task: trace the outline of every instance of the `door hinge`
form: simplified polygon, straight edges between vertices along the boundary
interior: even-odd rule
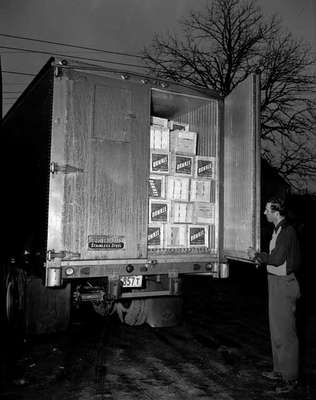
[[[59,164],[55,162],[51,162],[50,165],[50,172],[53,174],[55,174],[59,172],[66,174],[73,173],[84,172],[84,169],[78,167],[72,166],[68,164],[63,165],[59,165]]]
[[[48,250],[47,253],[47,261],[51,261],[56,258],[80,258],[81,254],[78,252],[74,252],[66,250],[62,250],[58,252],[57,252],[54,250]]]

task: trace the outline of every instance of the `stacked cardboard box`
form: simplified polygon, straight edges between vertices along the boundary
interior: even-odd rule
[[[170,222],[170,203],[166,199],[166,179],[171,170],[170,161],[170,155],[169,151],[170,137],[169,124],[167,119],[153,116],[151,118],[150,135],[150,167],[149,188],[148,186],[150,200],[149,201],[149,214],[148,237],[147,241],[148,245],[148,248],[164,248],[165,225]]]
[[[186,248],[187,246],[187,225],[183,224],[166,224],[165,227],[165,247],[168,248]]]
[[[165,185],[166,187],[165,180],[165,176],[151,174],[149,180],[149,197],[154,198],[159,198],[164,199],[165,197]]]
[[[148,248],[192,248],[209,247],[210,226],[214,224],[215,218],[215,205],[211,200],[211,180],[215,180],[215,158],[196,155],[197,141],[197,133],[190,131],[189,124],[173,121],[158,117],[151,117],[150,146],[149,211]]]
[[[163,229],[164,225],[162,224],[149,224],[148,229],[147,242],[148,248],[162,248],[163,238],[164,237],[163,232],[164,234]]]
[[[176,176],[168,176],[167,179],[167,198],[174,201],[185,201],[185,202],[189,201],[189,189],[190,181],[188,178],[184,178]]]

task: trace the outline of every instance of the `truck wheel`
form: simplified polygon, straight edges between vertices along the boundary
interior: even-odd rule
[[[133,301],[132,299],[130,306],[126,310],[126,314],[124,320],[125,323],[132,326],[137,325],[141,325],[145,322],[147,314],[146,305],[146,301],[143,299],[134,299]]]
[[[6,277],[5,292],[5,302],[6,320],[10,331],[16,333],[23,334],[24,330],[24,305],[25,285],[26,273],[21,269],[17,268],[16,270],[8,272]]]
[[[19,274],[20,270],[13,268],[8,264],[4,263],[0,265],[0,311],[1,315],[0,322],[2,338],[0,349],[1,356],[0,365],[0,380],[11,378],[11,373],[16,369],[16,361],[22,354],[24,342],[24,326],[23,309],[21,309],[19,286]]]
[[[17,285],[12,274],[7,275],[6,288],[6,316],[8,321],[11,326],[16,318],[18,310],[18,296]]]
[[[13,288],[13,284],[9,282],[11,281],[8,267],[6,263],[1,264],[0,275],[0,315],[1,327],[3,327],[7,330],[9,326],[9,318],[11,321],[14,313],[13,310],[14,301],[13,298],[14,297]]]
[[[25,300],[26,304],[25,323],[27,335],[33,335],[53,333],[67,330],[70,322],[71,300],[71,285],[69,284],[62,288],[46,288],[40,278],[34,277],[28,277],[26,285],[26,296]]]

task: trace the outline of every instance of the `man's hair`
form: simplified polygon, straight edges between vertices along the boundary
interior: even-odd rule
[[[270,203],[272,212],[273,211],[278,211],[280,214],[280,216],[285,216],[286,214],[286,207],[285,202],[283,199],[274,197],[274,198],[269,199],[267,203]]]

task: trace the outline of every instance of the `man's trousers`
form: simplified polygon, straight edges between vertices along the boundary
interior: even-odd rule
[[[284,380],[292,380],[298,378],[299,368],[299,346],[297,334],[295,312],[296,314],[296,302],[300,295],[299,285],[294,274],[292,273],[286,276],[280,276],[268,274],[269,308],[269,319],[271,340],[273,361],[273,370],[281,374]]]

